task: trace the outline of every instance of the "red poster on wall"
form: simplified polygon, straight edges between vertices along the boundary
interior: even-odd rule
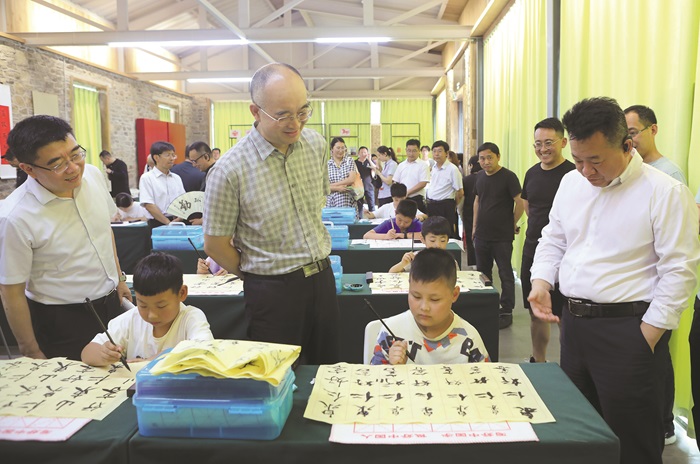
[[[0,105],[0,155],[5,155],[7,151],[7,138],[11,129],[10,108],[7,106]],[[3,164],[9,164],[5,159],[1,159]]]

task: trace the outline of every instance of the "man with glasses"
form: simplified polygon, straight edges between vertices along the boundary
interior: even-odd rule
[[[54,116],[32,116],[20,122],[10,132],[7,142],[21,169],[28,173],[29,179],[6,199],[0,208],[0,294],[7,318],[22,354],[34,358],[66,357],[79,361],[82,349],[102,328],[84,305],[85,298],[89,298],[104,323],[121,313],[121,297],[132,298],[120,269],[109,220],[117,211],[101,173],[95,166],[85,164],[86,152],[77,142],[68,123]]]
[[[185,153],[185,159],[183,162],[173,165],[170,171],[173,173],[178,175],[181,179],[186,192],[197,191],[201,191],[201,185],[206,175],[195,165],[193,157],[189,155],[193,152],[191,146],[186,148]]]
[[[561,368],[599,412],[620,440],[622,464],[661,464],[664,442],[662,420],[663,382],[670,331],[676,328],[697,283],[696,270],[700,260],[700,243],[697,236],[698,213],[690,190],[680,182],[642,162],[628,137],[628,128],[623,111],[613,99],[601,97],[581,100],[563,115],[563,123],[568,132],[571,152],[577,171],[565,175],[557,192],[549,217],[549,223],[543,230],[532,268],[532,290],[528,298],[534,314],[547,322],[557,322],[549,292],[558,280],[565,303],[561,319]]]
[[[562,123],[556,118],[548,118],[536,123],[534,130],[534,151],[540,162],[531,167],[525,174],[521,195],[524,210],[528,218],[528,225],[523,247],[521,273],[522,290],[524,306],[530,311],[532,350],[531,362],[546,362],[546,351],[550,336],[550,323],[533,316],[528,299],[531,290],[530,271],[542,230],[549,223],[549,213],[557,191],[564,175],[575,169],[575,165],[563,157],[562,150],[567,144]],[[561,315],[562,298],[557,285],[551,292],[553,313]]]
[[[657,120],[654,112],[651,108],[641,105],[633,105],[624,110],[627,123],[628,133],[634,147],[641,156],[644,163],[656,168],[687,185],[685,177],[681,170],[671,161],[660,153],[655,144],[655,138],[658,131]],[[670,353],[667,359],[667,368],[664,375],[665,381],[664,420],[664,437],[666,446],[676,442],[673,408],[675,397],[675,390],[674,371]]]
[[[171,171],[176,157],[173,145],[167,142],[159,141],[152,144],[150,154],[155,163],[155,168],[141,176],[139,183],[139,193],[141,206],[145,208],[149,215],[149,226],[154,227],[171,224],[169,222],[179,222],[184,220],[166,213],[168,207],[177,197],[185,193],[183,183],[180,177]]]
[[[300,363],[327,364],[338,362],[340,346],[338,330],[339,316],[334,279],[328,256],[331,250],[329,233],[321,221],[321,210],[330,189],[327,167],[329,156],[325,139],[314,130],[303,128],[313,114],[303,80],[296,68],[282,63],[273,63],[256,70],[250,85],[252,101],[249,109],[256,120],[249,133],[218,161],[207,178],[204,219],[205,250],[209,256],[228,271],[244,278],[244,295],[249,322],[248,337],[253,340],[302,345]]]
[[[425,188],[430,180],[430,168],[427,162],[420,159],[420,141],[416,139],[409,139],[406,143],[406,159],[398,165],[393,176],[393,183],[403,183],[407,188],[407,198],[416,202],[419,210],[423,211],[427,211],[424,200]]]
[[[213,155],[213,152],[205,142],[199,141],[192,144],[188,147],[189,154],[189,158],[193,165],[204,174],[199,187],[199,190],[203,192],[206,190],[206,179],[212,168],[215,164],[216,160]]]
[[[633,146],[641,156],[644,163],[648,164],[662,171],[687,185],[686,179],[680,168],[667,158],[662,155],[657,148],[655,142],[655,138],[658,131],[657,119],[654,112],[651,108],[641,105],[634,105],[625,109],[625,117],[627,122],[628,134],[632,141]]]

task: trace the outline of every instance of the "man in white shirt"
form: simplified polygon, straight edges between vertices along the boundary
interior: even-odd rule
[[[685,177],[681,170],[669,159],[663,156],[656,147],[655,138],[658,131],[657,119],[653,109],[643,105],[634,105],[624,109],[628,128],[628,135],[631,139],[634,147],[641,156],[644,162],[656,168],[687,185]],[[667,369],[665,373],[665,393],[663,417],[665,442],[666,445],[675,443],[676,439],[674,427],[674,420],[673,409],[675,397],[675,390],[674,371],[670,354],[667,360]]]
[[[182,221],[182,218],[176,218],[166,213],[168,207],[177,197],[185,193],[184,187],[181,178],[170,171],[176,157],[173,145],[167,142],[158,141],[151,145],[150,154],[155,163],[155,168],[141,176],[139,183],[140,204],[149,212],[149,226],[154,227],[170,224],[171,221]]]
[[[460,201],[463,196],[463,187],[462,174],[457,166],[451,163],[448,159],[449,146],[446,142],[439,140],[434,143],[432,148],[433,154],[433,158],[436,163],[431,172],[431,181],[427,193],[427,207],[429,216],[442,216],[448,221],[452,232],[449,238],[459,238],[457,228],[457,219],[456,206]]]
[[[407,190],[407,196],[417,204],[419,210],[426,211],[424,200],[425,188],[430,180],[430,169],[427,163],[419,159],[420,151],[420,141],[416,139],[411,139],[406,142],[406,160],[399,164],[393,176],[393,182],[406,184]]]
[[[661,464],[664,444],[662,418],[663,380],[670,330],[675,329],[696,284],[696,269],[700,260],[700,243],[697,236],[698,213],[689,189],[673,178],[645,164],[632,146],[624,114],[615,100],[603,97],[580,101],[563,116],[563,123],[568,132],[572,156],[578,172],[570,172],[563,177],[550,213],[550,221],[543,231],[532,268],[532,290],[528,298],[535,316],[556,323],[560,319],[552,314],[550,291],[558,278],[565,301],[561,324],[561,367],[603,417],[620,439],[622,464],[642,463]]]
[[[7,141],[21,168],[30,178],[6,199],[0,208],[0,294],[7,318],[22,354],[34,358],[66,357],[79,360],[81,350],[102,327],[84,305],[85,298],[89,298],[104,323],[121,313],[121,297],[131,298],[131,293],[120,270],[109,219],[116,213],[116,207],[107,189],[102,173],[95,167],[85,163],[86,152],[77,142],[68,123],[56,117],[43,115],[31,117],[19,122],[11,131]]]

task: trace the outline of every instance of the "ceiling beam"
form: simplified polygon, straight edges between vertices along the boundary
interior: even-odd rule
[[[121,31],[129,29],[128,4],[128,0],[117,0],[117,29]]]
[[[444,0],[433,0],[413,9],[396,16],[390,20],[383,22],[387,25],[400,23],[408,19],[418,15],[443,3],[444,3]]]
[[[225,21],[227,29],[183,30],[141,30],[119,31],[51,32],[12,33],[25,40],[28,45],[41,46],[103,45],[109,42],[120,42],[177,41],[197,35],[195,40],[210,40],[233,39],[232,35],[251,41],[250,46],[254,47],[259,43],[313,42],[319,37],[332,38],[359,37],[389,37],[395,41],[464,40],[471,34],[471,26],[446,26],[438,28],[417,28],[402,26],[317,27],[313,28],[301,27],[279,28],[254,28],[243,30],[236,27],[230,20],[216,16],[218,20]],[[207,0],[199,0],[206,8]]]
[[[132,30],[144,30],[150,28],[155,27],[161,23],[178,15],[196,9],[198,3],[194,0],[184,0],[168,6],[167,8],[158,9],[147,14],[131,19],[129,25]]]
[[[104,31],[116,29],[116,25],[112,22],[100,17],[89,11],[79,7],[79,6],[58,0],[32,0],[33,2],[58,12]]]
[[[364,14],[363,5],[336,0],[307,0],[296,9],[307,11],[311,13],[339,16],[347,19],[348,17],[362,19]],[[403,10],[398,10],[378,7],[374,6],[374,20],[379,23],[389,21],[402,14]],[[414,24],[437,25],[454,25],[455,21],[436,20],[434,16],[428,15],[414,15],[416,18],[409,18],[409,21]]]
[[[207,0],[197,0],[202,5],[218,20],[229,30],[237,35],[242,39],[246,39],[246,34],[240,29],[230,20]],[[277,61],[271,57],[264,49],[258,45],[253,43],[248,46],[254,50],[269,63]],[[202,32],[204,31],[198,31],[198,37]]]
[[[446,0],[444,1],[443,1],[442,5],[437,15],[437,19],[442,19],[446,10],[447,4],[448,6],[448,1]]]
[[[265,25],[283,15],[287,12],[291,10],[304,1],[305,0],[293,0],[288,3],[285,3],[284,5],[253,25],[253,28],[257,28]]]
[[[432,98],[429,91],[411,90],[392,90],[382,91],[360,90],[327,90],[325,91],[314,91],[311,95],[311,102],[313,106],[315,100],[338,99],[371,99],[375,100],[384,99],[407,98]],[[250,94],[242,92],[241,93],[206,91],[195,91],[196,95],[218,101],[245,101],[250,102]],[[311,122],[318,122],[314,118]],[[194,87],[194,84],[189,85]]]
[[[403,79],[401,79],[380,89],[382,92],[385,91],[389,90],[404,83],[413,79],[415,78],[413,77],[407,77]]]
[[[428,77],[439,78],[445,73],[441,67],[423,67],[421,68],[400,68],[396,69],[388,68],[327,68],[299,69],[304,79],[373,79],[385,77]],[[148,72],[129,73],[132,76],[144,80],[183,80],[191,78],[252,78],[253,70],[232,70],[222,71],[218,70],[204,72],[198,71]]]
[[[319,86],[318,86],[317,90],[320,91],[328,87],[334,83],[338,79],[333,79],[329,80],[326,80],[323,85]],[[370,57],[365,57],[354,65],[353,65],[351,69],[355,69],[358,68],[363,65],[369,61],[370,61]],[[374,79],[375,81],[378,79]]]
[[[443,45],[447,41],[437,41],[439,42],[434,42],[427,45],[427,46],[413,52],[405,54],[404,56],[388,63],[384,64],[385,67],[391,67],[426,53],[432,49],[438,46]]]

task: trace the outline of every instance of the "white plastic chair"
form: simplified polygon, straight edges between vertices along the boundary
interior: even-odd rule
[[[377,339],[382,327],[380,320],[375,320],[368,323],[365,328],[364,340],[363,363],[366,364],[370,364],[372,358],[374,353],[374,349],[376,345]]]

